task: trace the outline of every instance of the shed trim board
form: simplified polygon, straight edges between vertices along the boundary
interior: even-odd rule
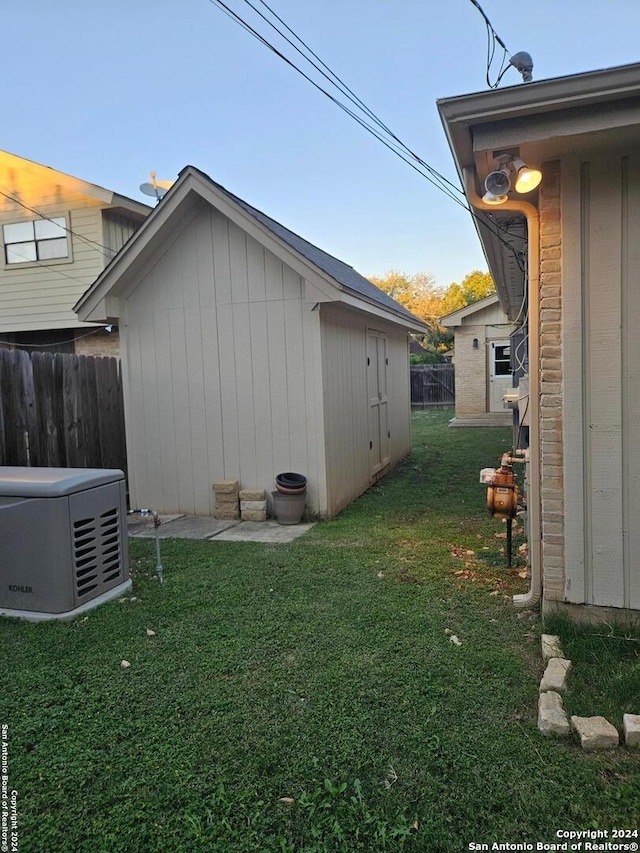
[[[333,515],[385,473],[410,450],[409,332],[427,328],[383,293],[376,302],[374,287],[363,279],[361,294],[337,281],[271,231],[202,174],[189,168],[78,304],[79,315],[95,319],[106,306],[119,317],[123,344],[123,376],[131,503],[135,506],[148,505],[162,511],[208,515],[214,511],[213,481],[238,478],[242,487],[273,489],[276,474],[290,469],[307,475],[307,508],[318,515]],[[366,388],[366,346],[369,333],[385,340],[384,369],[386,373],[384,459],[377,469],[371,464],[370,433]],[[302,248],[354,281],[359,274],[307,243]]]

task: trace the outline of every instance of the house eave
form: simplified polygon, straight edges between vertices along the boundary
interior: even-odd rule
[[[475,175],[476,193],[481,197],[484,178],[494,166],[494,152],[516,147],[525,161],[538,166],[545,160],[555,159],[583,147],[599,145],[605,140],[612,145],[621,142],[621,128],[628,139],[640,124],[640,64],[623,66],[438,100],[437,107],[461,183],[465,186],[464,171],[472,170]],[[487,214],[498,224],[514,223],[521,230],[522,220],[518,213],[497,207],[474,216],[474,224],[486,259],[493,276],[503,308],[511,320],[518,313],[524,291],[524,275],[513,265],[513,251],[505,246],[505,242],[514,242],[509,234],[484,224]],[[538,197],[535,191],[526,199],[535,205]],[[520,238],[514,244],[520,247]]]
[[[462,325],[462,320],[499,302],[499,295],[495,293],[463,307],[440,318],[439,323],[444,326],[451,327]]]

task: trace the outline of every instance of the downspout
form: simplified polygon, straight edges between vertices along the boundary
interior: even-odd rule
[[[522,213],[527,220],[528,242],[528,258],[527,271],[528,275],[529,355],[529,411],[530,417],[529,492],[527,496],[527,508],[529,524],[529,558],[531,577],[531,584],[528,593],[513,596],[513,602],[516,607],[532,607],[540,601],[542,591],[541,520],[541,502],[540,425],[539,421],[540,407],[540,337],[539,314],[540,253],[539,248],[540,234],[539,213],[535,206],[528,202],[510,199],[499,207],[487,205],[477,193],[475,183],[475,171],[471,168],[463,168],[465,194],[474,208],[493,211],[506,210]]]

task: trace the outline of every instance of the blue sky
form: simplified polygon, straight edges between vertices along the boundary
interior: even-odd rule
[[[440,286],[461,280],[471,269],[487,269],[469,216],[364,131],[297,74],[206,0],[112,0],[101,4],[78,0],[3,0],[3,22],[4,114],[1,148],[141,200],[139,186],[153,169],[161,179],[173,179],[187,163],[198,167],[228,189],[366,275],[379,275],[390,269],[432,273]],[[444,175],[455,181],[455,172],[435,105],[437,98],[485,90],[486,41],[484,22],[469,0],[271,0],[269,4],[404,142]],[[639,58],[640,4],[635,0],[537,0],[533,2],[482,0],[483,8],[510,51],[526,50],[533,55],[535,80],[636,62]],[[252,13],[242,0],[226,0],[244,18]],[[517,72],[510,69],[501,85],[523,85]]]

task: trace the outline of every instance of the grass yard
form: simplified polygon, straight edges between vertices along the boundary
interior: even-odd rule
[[[510,442],[507,430],[447,430],[448,412],[414,414],[414,452],[397,470],[342,513],[288,546],[174,540],[163,542],[164,586],[153,581],[155,554],[152,540],[131,540],[135,601],[109,603],[75,622],[33,625],[0,619],[2,657],[0,723],[8,725],[10,789],[18,790],[20,853],[168,853],[190,851],[217,853],[428,851],[458,853],[480,843],[557,841],[555,830],[636,828],[640,809],[640,757],[623,748],[603,755],[583,753],[576,743],[545,739],[537,731],[537,688],[542,669],[539,648],[540,623],[515,611],[505,596],[524,591],[526,582],[504,567],[502,526],[484,513],[485,488],[477,482],[479,468],[496,464]]]

